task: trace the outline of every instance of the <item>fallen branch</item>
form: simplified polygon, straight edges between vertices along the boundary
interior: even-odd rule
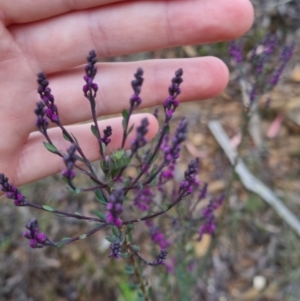
[[[233,166],[235,166],[235,171],[239,176],[245,188],[257,194],[265,201],[275,209],[279,216],[300,236],[300,222],[298,219],[269,188],[265,185],[253,175],[250,172],[242,160],[238,156],[237,152],[231,147],[230,141],[222,126],[219,121],[213,120],[208,123],[208,127],[223,150]]]

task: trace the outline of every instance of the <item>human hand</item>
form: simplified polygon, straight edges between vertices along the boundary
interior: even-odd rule
[[[17,0],[0,2],[0,87],[1,91],[0,106],[0,173],[4,173],[16,187],[63,170],[63,159],[48,152],[43,145],[44,137],[36,131],[34,111],[35,104],[38,100],[36,77],[38,72],[46,73],[59,110],[62,122],[78,139],[87,157],[92,161],[99,157],[97,143],[91,133],[89,124],[75,124],[91,119],[90,107],[82,92],[83,80],[83,67],[73,68],[82,64],[89,50],[95,49],[99,58],[181,45],[213,42],[235,38],[245,33],[252,24],[253,14],[252,6],[248,0],[186,0],[120,1],[116,0],[54,1],[40,1],[38,6],[36,1]],[[131,94],[130,82],[137,67],[142,67],[145,73],[145,81],[141,95],[143,99],[142,107],[147,107],[161,104],[167,95],[167,88],[175,70],[181,67],[184,71],[183,91],[179,101],[189,101],[209,98],[221,92],[226,86],[228,79],[227,67],[218,59],[211,57],[204,58],[159,60],[154,60],[126,63],[99,63],[96,81],[99,86],[97,101],[97,115],[101,116],[117,113],[128,106],[128,101]],[[113,141],[119,142],[122,133],[120,117],[99,121],[100,129],[110,125],[114,128],[110,149],[118,147]],[[65,143],[58,128],[51,128],[48,133],[58,147],[64,148]],[[152,115],[146,114],[150,124],[148,138],[153,137],[157,130],[157,122]],[[145,114],[132,115],[132,122],[138,124]]]

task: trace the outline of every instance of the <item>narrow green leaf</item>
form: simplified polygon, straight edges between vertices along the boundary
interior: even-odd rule
[[[70,142],[70,140],[68,136],[64,133],[63,134],[63,138],[66,140]]]
[[[62,244],[63,243],[67,243],[71,238],[69,237],[65,237],[61,239]]]
[[[76,195],[77,194],[81,193],[81,189],[80,188],[76,188],[75,191]]]
[[[134,272],[134,267],[129,265],[126,265],[125,268],[125,273],[129,274],[133,274]]]
[[[52,212],[54,211],[54,207],[53,209],[52,207],[47,205],[44,205],[42,206],[44,210]]]
[[[86,238],[87,236],[87,234],[83,234],[78,237],[81,239],[81,240]]]
[[[58,242],[54,244],[56,245],[55,246],[58,248],[60,248],[64,246],[65,244],[66,243]]]
[[[165,133],[168,134],[170,131],[170,126],[168,124],[166,127]]]
[[[106,144],[102,142],[101,143],[102,148],[104,155],[106,151]]]
[[[123,259],[127,259],[128,257],[128,253],[126,252],[122,253],[120,255]]]
[[[56,243],[55,242],[56,247],[60,248],[69,243],[71,239],[70,237],[65,237],[60,240],[62,241],[60,241]]]
[[[138,292],[137,301],[144,301],[145,300],[144,293],[143,295],[142,291],[140,291]]]
[[[114,236],[118,238],[120,237],[120,233],[117,227],[112,227],[112,231]]]
[[[120,236],[120,240],[121,246],[125,241],[125,236],[122,232]]]
[[[152,212],[146,212],[142,214],[141,217],[142,218],[144,218],[152,214],[150,213]]]
[[[63,182],[68,185],[68,179],[62,176],[61,178],[62,182]]]
[[[137,295],[136,301],[145,301],[144,294],[142,297],[138,296]]]
[[[99,134],[95,126],[96,125],[91,125],[91,130],[94,136],[98,139],[99,138]]]
[[[105,174],[107,173],[106,168],[107,168],[107,164],[105,160],[101,160],[100,162],[100,166],[102,170]]]
[[[44,145],[47,150],[53,153],[58,153],[57,149],[54,145],[47,142],[43,142]]]
[[[95,193],[97,199],[101,204],[106,205],[107,203],[107,202],[102,192],[100,191],[102,190],[96,190]]]
[[[76,188],[75,190],[69,186],[67,186],[67,188],[70,192],[75,193]],[[67,184],[69,184],[67,178],[66,181],[67,179]]]
[[[129,242],[132,242],[133,240],[132,232],[131,232],[129,233],[128,234],[128,238]]]
[[[150,187],[156,186],[157,182],[157,177],[156,177],[149,183],[148,187],[149,187],[152,186]]]
[[[151,178],[157,170],[157,167],[159,166],[155,165],[154,166],[151,170],[149,176]]]
[[[73,188],[69,186],[69,183],[67,178],[62,177],[62,180],[68,185],[67,188],[70,192],[77,194],[81,193],[81,189],[79,188],[77,188],[73,189]]]
[[[152,287],[150,286],[148,289],[148,294],[152,300],[154,297],[154,292]]]
[[[153,164],[159,157],[159,154],[161,153],[157,152],[152,161]]]
[[[124,119],[128,118],[129,113],[128,112],[125,108],[122,112],[122,116]]]
[[[141,285],[140,284],[132,283],[128,283],[128,285],[130,289],[130,290],[135,291],[140,288]]]
[[[134,128],[134,125],[133,123],[127,132],[126,136],[127,135],[128,137]]]
[[[106,240],[110,242],[115,242],[119,239],[117,237],[113,236],[109,236],[105,237]]]
[[[124,188],[129,187],[131,183],[130,179],[126,179],[124,184]]]
[[[58,213],[54,213],[55,215],[61,217],[65,217],[65,215],[63,214]]]
[[[98,210],[96,210],[92,212],[100,218],[100,219],[105,221],[106,219],[106,217],[104,213]]]
[[[150,163],[150,160],[152,156],[152,152],[149,152],[146,157],[145,159],[145,163],[148,164]]]
[[[75,215],[82,216],[79,212],[74,212]]]
[[[127,230],[126,233],[128,234],[132,231],[134,230],[135,225],[133,222],[132,224],[128,224],[127,226]]]
[[[123,119],[122,122],[122,126],[124,131],[125,131],[127,126],[129,114],[127,110],[124,109],[122,112]]]
[[[86,162],[79,156],[76,156],[76,159],[81,162],[84,163]]]
[[[140,251],[140,247],[136,245],[131,245],[131,246],[135,251],[139,252]]]
[[[166,211],[169,209],[170,205],[171,204],[166,204],[163,206],[163,210]]]

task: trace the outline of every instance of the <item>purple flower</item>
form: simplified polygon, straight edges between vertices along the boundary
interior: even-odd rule
[[[137,131],[136,138],[132,141],[131,145],[131,149],[133,153],[137,151],[140,148],[146,145],[147,141],[145,137],[148,131],[148,127],[149,123],[147,118],[143,118],[145,119],[142,119],[141,124],[138,128],[137,126]]]
[[[91,50],[87,58],[87,64],[85,67],[85,73],[84,77],[83,77],[86,83],[83,87],[83,91],[85,96],[90,100],[92,99],[90,98],[95,98],[98,89],[98,85],[94,83],[93,82],[94,79],[97,72],[97,68],[95,65],[97,61],[97,59],[96,54],[94,50]]]
[[[268,55],[272,54],[276,48],[278,43],[278,39],[276,35],[267,34],[267,35],[262,42],[263,46],[265,47],[264,52],[265,53]]]
[[[175,164],[175,162],[171,162],[173,163],[170,163],[166,169],[161,172],[159,180],[159,183],[162,184],[162,181],[165,180],[170,180],[174,178]]]
[[[210,234],[214,233],[214,232],[216,228],[214,215],[210,215],[206,220],[205,224],[202,225],[199,232],[200,239],[202,238],[203,234]]]
[[[256,67],[256,71],[259,75],[260,74],[263,72],[266,61],[266,57],[265,55],[261,55],[260,57],[259,55],[259,59],[258,57],[256,63],[255,61]]]
[[[202,212],[202,213],[205,218],[205,223],[200,227],[199,234],[200,239],[202,238],[203,234],[213,234],[216,228],[214,213],[214,211],[220,207],[224,201],[225,197],[225,195],[221,195],[218,199],[210,201],[208,205]]]
[[[239,63],[243,61],[243,53],[242,55],[243,49],[243,43],[240,39],[240,41],[231,41],[229,45],[229,53],[230,55],[236,63]]]
[[[167,248],[171,243],[167,240],[165,238],[164,234],[157,229],[156,229],[152,232],[151,237],[152,241],[157,244],[162,248]]]
[[[167,259],[168,252],[165,250],[161,250],[159,254],[156,257],[156,262],[155,260],[154,265],[164,265],[165,263],[166,257]]]
[[[3,174],[0,174],[0,180],[1,190],[6,193],[7,198],[12,199],[14,199],[14,202],[15,206],[25,206],[27,202],[26,199],[21,193],[18,189],[8,182],[8,178]]]
[[[256,52],[258,48],[259,45],[255,45],[252,51],[252,53],[250,59],[253,63],[255,65],[256,71],[258,74],[262,74],[264,70],[264,67],[267,61],[270,56],[274,51],[276,48],[278,40],[276,36],[274,35],[270,35],[268,34],[264,39],[262,42],[263,50],[263,52],[258,54]]]
[[[42,72],[38,74],[38,77],[37,81],[39,85],[38,88],[38,93],[39,93],[42,100],[47,108],[45,111],[46,116],[53,122],[56,123],[59,121],[59,116],[57,107],[54,103],[54,97],[51,93],[51,89],[48,87],[49,83],[44,73],[42,73]]]
[[[173,114],[178,106],[180,102],[175,98],[181,93],[180,86],[180,85],[183,81],[182,77],[183,73],[183,69],[180,69],[175,72],[175,76],[172,80],[172,84],[169,87],[169,96],[163,103],[164,110],[165,112],[165,116],[167,121],[171,119]]]
[[[206,197],[207,193],[208,184],[206,182],[200,191],[198,196],[198,200],[200,200]]]
[[[122,221],[119,217],[120,215],[123,211],[123,207],[124,193],[123,189],[114,189],[110,196],[108,205],[107,206],[106,221],[110,224],[112,224],[118,227],[122,227]]]
[[[280,78],[287,63],[291,58],[293,54],[295,44],[293,43],[292,43],[288,46],[285,45],[282,50],[280,55],[280,59],[281,63],[279,67],[275,70],[270,79],[270,83],[272,87],[276,86]]]
[[[77,159],[76,152],[77,147],[76,146],[73,142],[72,144],[68,150],[67,151],[67,155],[64,156],[64,162],[67,168],[62,171],[63,178],[64,176],[68,181],[71,187],[74,188],[74,187],[71,182],[71,181],[75,176],[76,174],[74,170],[73,171],[74,165]]]
[[[36,125],[40,131],[40,132],[45,133],[47,129],[48,125],[48,121],[44,118],[45,114],[45,105],[43,101],[38,101],[36,105],[36,109],[34,111],[37,116]]]
[[[111,244],[110,248],[111,250],[109,257],[113,257],[117,259],[120,258],[121,252],[121,244],[119,240]]]
[[[171,245],[171,243],[167,240],[166,240],[164,235],[157,226],[154,226],[152,221],[148,220],[150,221],[146,221],[145,223],[148,227],[150,230],[151,240],[156,244],[162,249],[165,249]]]
[[[225,198],[225,195],[221,195],[218,199],[210,201],[208,205],[203,211],[203,215],[208,218],[208,217],[212,215],[215,210],[219,208],[222,204]]]
[[[142,101],[139,95],[140,94],[142,85],[144,80],[142,76],[143,76],[143,70],[140,68],[139,67],[134,75],[135,78],[131,83],[134,93],[131,97],[130,99],[130,103],[131,109],[132,110],[136,109],[140,104]]]
[[[192,193],[194,185],[197,184],[196,175],[198,171],[199,160],[197,157],[196,159],[191,161],[188,166],[188,169],[186,170],[184,175],[185,179],[180,185],[179,188],[179,193],[182,193],[184,197]]]
[[[160,149],[165,153],[165,157],[168,153],[169,155],[170,149],[169,143],[170,137],[167,133],[164,137],[164,138],[160,147]]]
[[[172,82],[172,83],[169,87],[169,95],[173,97],[174,97],[178,96],[181,92],[180,88],[179,87],[180,85],[183,81],[182,77],[183,73],[183,71],[180,67],[175,73],[175,77],[173,77]]]
[[[140,209],[142,211],[144,211],[149,210],[151,202],[152,202],[153,194],[153,193],[149,188],[145,187],[142,188],[137,191],[137,192],[133,201],[134,205]]]
[[[176,161],[179,157],[180,156],[181,146],[182,142],[186,139],[187,129],[187,127],[188,123],[186,118],[182,118],[176,130],[174,137],[173,137],[171,146],[168,145],[169,136],[166,136],[162,144],[161,148],[164,153],[165,161],[168,162],[172,162]]]
[[[109,138],[112,134],[112,130],[111,126],[107,126],[106,129],[103,130],[103,134],[104,134],[103,138],[101,138],[101,141],[107,146],[111,141],[111,139]]]
[[[292,57],[295,45],[295,42],[292,42],[289,46],[285,45],[282,50],[280,56],[280,61],[285,62],[285,63],[289,61],[291,58]]]
[[[283,63],[275,70],[270,79],[270,85],[274,87],[275,86],[276,86],[279,81],[280,78],[283,72],[285,66],[285,62],[281,62]]]
[[[23,236],[31,241],[29,242],[31,248],[41,248],[47,245],[53,245],[47,237],[48,236],[44,233],[39,232],[38,221],[35,219],[31,219],[26,225],[27,230],[23,233]]]

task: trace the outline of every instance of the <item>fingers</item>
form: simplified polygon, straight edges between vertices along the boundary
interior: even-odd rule
[[[43,178],[63,170],[65,166],[62,158],[46,150],[42,142],[46,140],[40,133],[35,132],[31,134],[23,149],[18,165],[16,166],[15,173],[10,180],[15,185],[17,186]],[[91,132],[90,128],[91,124],[83,124],[66,127],[68,128],[66,129],[76,137],[84,153],[89,160],[92,161],[99,159],[99,147],[95,137]],[[107,148],[106,154],[108,154],[112,151],[120,148],[122,140],[122,136],[123,132],[122,127],[122,118],[115,118],[111,119],[105,120],[99,122],[101,133],[109,124],[112,128],[111,142]],[[127,140],[126,148],[130,147],[131,142],[134,138],[136,134],[136,127],[140,125],[142,119],[146,117],[149,122],[148,133],[146,136],[147,140],[151,140],[154,137],[158,130],[158,126],[157,121],[153,115],[149,114],[139,114],[131,116],[130,125],[134,123],[134,128]],[[68,142],[62,137],[61,130],[57,128],[49,129],[49,136],[57,149],[64,151],[70,146],[70,142]]]
[[[124,109],[129,109],[129,99],[133,92],[130,83],[138,67],[141,67],[144,71],[144,82],[141,94],[143,100],[140,108],[161,105],[168,95],[168,88],[176,70],[182,68],[184,72],[183,77],[184,82],[181,87],[182,93],[178,98],[181,102],[204,99],[217,95],[226,87],[228,80],[228,73],[227,68],[221,60],[211,57],[204,57],[206,58],[166,60],[153,60],[125,63],[107,63],[98,65],[98,73],[95,80],[99,88],[96,100],[97,105],[96,110],[99,117],[106,115],[119,113]],[[83,74],[83,67],[57,75],[49,76],[50,85],[63,124],[70,124],[82,122],[91,119],[91,110],[88,100],[83,96],[82,87],[84,83],[82,78]],[[32,125],[31,130],[35,131],[35,117],[33,113],[30,116]]]
[[[81,10],[122,1],[125,0],[87,0],[81,1],[71,0],[67,1],[61,0],[39,0],[38,6],[35,1],[29,0],[16,0],[12,1],[4,1],[0,2],[0,12],[3,12],[0,15],[0,20],[2,20],[5,25],[8,25],[16,23],[24,23],[31,22],[48,18],[66,13],[72,11]]]
[[[83,63],[86,55],[90,49],[95,49],[100,57],[112,56],[180,45],[212,42],[236,38],[244,33],[251,26],[253,18],[253,10],[249,0],[186,0],[182,1],[176,0],[142,1],[121,2],[111,5],[84,11],[73,12],[45,20],[21,26],[17,25],[10,28],[12,34],[25,55],[30,59],[32,67],[38,71],[42,70],[47,73],[62,71]]]

